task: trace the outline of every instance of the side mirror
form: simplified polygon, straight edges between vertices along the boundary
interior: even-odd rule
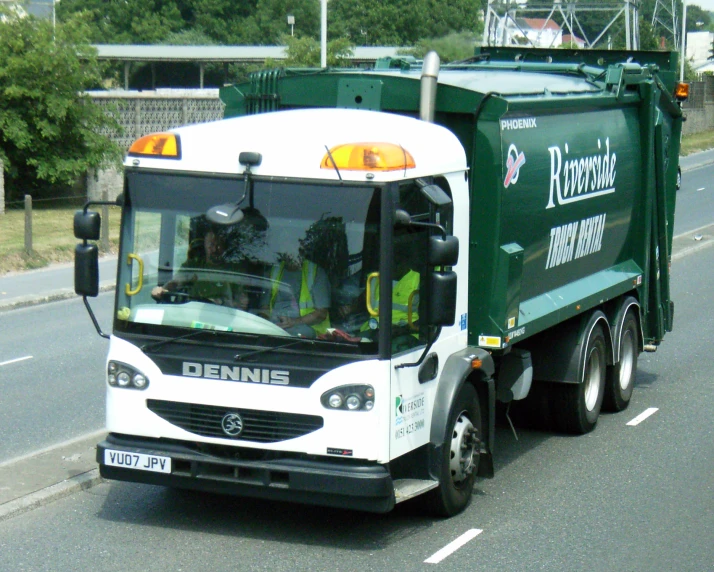
[[[447,266],[452,266],[457,265],[459,253],[459,243],[458,238],[451,236],[442,237],[438,236],[430,236],[429,240],[427,256],[429,265],[442,267]]]
[[[433,184],[429,185],[426,185],[420,188],[421,193],[435,206],[441,207],[452,203],[451,199],[446,192],[437,185]]]
[[[206,218],[212,223],[220,225],[232,225],[241,222],[244,218],[244,213],[239,204],[241,203],[225,203],[227,204],[216,205],[209,208],[206,213]]]
[[[94,244],[78,244],[75,249],[75,272],[74,276],[75,286],[75,291],[78,295],[92,297],[97,297],[99,290],[98,247]]]
[[[429,324],[435,326],[450,326],[455,323],[457,284],[457,276],[455,272],[433,272],[429,274],[431,298],[432,302],[429,306]]]
[[[75,212],[74,217],[74,234],[77,239],[86,240],[99,240],[100,236],[101,218],[98,212],[92,211],[85,211],[80,210]]]
[[[394,219],[395,225],[405,226],[409,226],[411,223],[411,217],[407,211],[402,209],[397,209],[394,214]]]

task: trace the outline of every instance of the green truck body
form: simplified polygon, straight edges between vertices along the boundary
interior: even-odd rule
[[[640,306],[644,345],[657,345],[672,327],[673,305],[669,297],[669,270],[682,113],[673,96],[678,59],[675,53],[551,50],[523,50],[515,48],[483,48],[471,61],[442,67],[439,72],[434,121],[452,130],[465,148],[470,171],[469,344],[501,350],[635,289]],[[255,73],[249,83],[221,89],[226,117],[296,108],[331,107],[366,109],[418,116],[420,103],[420,68],[399,60],[384,60],[372,70],[271,70]],[[509,177],[509,161],[516,167]]]

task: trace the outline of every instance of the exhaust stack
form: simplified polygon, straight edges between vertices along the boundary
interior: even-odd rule
[[[420,102],[420,119],[427,122],[434,122],[437,82],[440,65],[440,59],[438,55],[435,51],[431,51],[424,57],[421,79]]]

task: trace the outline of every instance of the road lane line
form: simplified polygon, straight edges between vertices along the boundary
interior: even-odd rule
[[[26,356],[2,362],[0,362],[0,366],[3,366],[22,361],[26,360],[31,359],[34,357],[30,355],[31,356]]]
[[[635,426],[639,424],[646,419],[658,411],[658,408],[651,407],[646,410],[637,416],[626,424],[628,426]]]
[[[675,236],[673,236],[673,239],[681,238],[681,237],[702,231],[711,229],[714,225],[714,224],[710,223],[703,226],[683,232]]]
[[[484,531],[480,529],[471,529],[425,560],[424,563],[436,564],[440,562]]]
[[[698,187],[697,192],[705,190],[705,188],[699,188]]]

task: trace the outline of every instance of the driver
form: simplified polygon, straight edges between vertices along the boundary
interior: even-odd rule
[[[222,282],[200,279],[201,271],[210,270],[219,270],[224,271],[228,269],[224,259],[225,247],[225,242],[224,238],[211,229],[203,237],[203,247],[198,256],[190,256],[182,265],[176,276],[162,286],[157,286],[152,289],[151,296],[158,301],[171,292],[182,291],[192,298],[208,300],[215,304],[246,310],[249,302],[247,294],[229,282]]]

